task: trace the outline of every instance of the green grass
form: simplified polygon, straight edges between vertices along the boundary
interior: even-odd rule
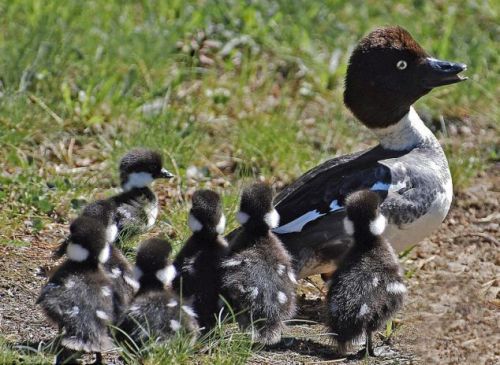
[[[322,161],[372,145],[375,139],[357,123],[342,104],[343,79],[350,50],[362,36],[377,26],[396,24],[405,26],[432,56],[467,63],[469,82],[438,89],[417,103],[416,108],[432,124],[444,117],[444,122],[458,127],[470,125],[485,134],[479,139],[438,128],[448,155],[456,189],[466,189],[471,179],[486,168],[488,163],[499,159],[495,137],[499,132],[500,56],[498,51],[500,4],[496,1],[424,1],[378,2],[313,1],[192,1],[190,6],[181,0],[161,1],[44,1],[0,0],[0,212],[0,244],[18,244],[22,238],[45,230],[52,221],[66,224],[86,201],[111,194],[118,181],[116,164],[122,154],[133,146],[149,146],[164,153],[167,167],[178,175],[173,181],[157,183],[155,189],[166,201],[155,232],[167,233],[178,248],[188,234],[185,223],[190,195],[198,187],[213,188],[223,194],[230,228],[235,225],[233,215],[242,186],[258,177],[267,180],[278,189]],[[199,182],[185,177],[190,165],[204,169],[206,178]]]

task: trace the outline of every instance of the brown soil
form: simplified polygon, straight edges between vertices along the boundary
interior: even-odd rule
[[[395,321],[397,326],[389,343],[384,343],[381,336],[377,336],[376,346],[384,354],[368,362],[378,364],[500,364],[500,165],[496,164],[487,175],[477,179],[471,188],[455,197],[454,204],[446,220],[437,232],[418,245],[403,264],[407,272],[413,270],[413,275],[407,280],[409,291],[405,308]],[[31,243],[26,247],[8,247],[0,244],[0,333],[13,343],[25,343],[36,344],[42,341],[47,341],[55,335],[55,330],[49,326],[35,303],[40,288],[46,280],[47,272],[56,264],[49,256],[64,235],[65,227],[54,223],[35,236],[15,237]],[[286,335],[295,338],[289,347],[279,346],[263,350],[254,355],[250,362],[254,364],[305,364],[364,363],[353,356],[343,359],[337,358],[321,323],[324,293],[323,283],[320,278],[314,277],[301,281],[299,292],[301,308],[296,322],[289,325]]]

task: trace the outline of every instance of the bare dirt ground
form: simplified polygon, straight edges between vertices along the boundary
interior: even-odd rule
[[[471,188],[455,196],[454,204],[446,220],[438,231],[418,245],[403,264],[406,271],[414,272],[407,280],[409,291],[404,311],[396,318],[397,327],[389,343],[383,343],[380,336],[375,343],[383,354],[369,363],[382,364],[500,364],[500,164],[496,164],[483,176],[475,180]],[[17,247],[0,246],[0,333],[13,343],[25,343],[36,344],[42,341],[47,341],[55,335],[55,330],[48,325],[35,303],[40,288],[46,280],[47,273],[56,263],[49,257],[64,235],[66,227],[53,223],[36,236],[18,236],[13,238],[30,242],[27,246]],[[320,278],[301,280],[299,292],[301,309],[297,319],[302,321],[289,326],[286,335],[295,339],[288,347],[280,346],[260,351],[250,359],[253,364],[305,364],[364,363],[353,357],[342,359],[336,356],[321,324],[323,308],[324,288]]]

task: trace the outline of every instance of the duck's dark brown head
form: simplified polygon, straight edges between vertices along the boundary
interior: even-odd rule
[[[398,26],[390,26],[374,30],[363,39],[354,50],[349,61],[345,83],[344,101],[346,105],[360,121],[370,128],[383,128],[396,123],[408,113],[411,105],[434,88],[467,80],[458,74],[468,68],[463,64],[438,60],[430,57],[426,52],[412,37],[408,31]]]

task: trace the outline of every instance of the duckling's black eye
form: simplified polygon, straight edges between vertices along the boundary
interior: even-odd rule
[[[407,66],[407,62],[403,60],[401,60],[397,62],[397,65],[396,65],[399,70],[402,70],[406,69]]]

